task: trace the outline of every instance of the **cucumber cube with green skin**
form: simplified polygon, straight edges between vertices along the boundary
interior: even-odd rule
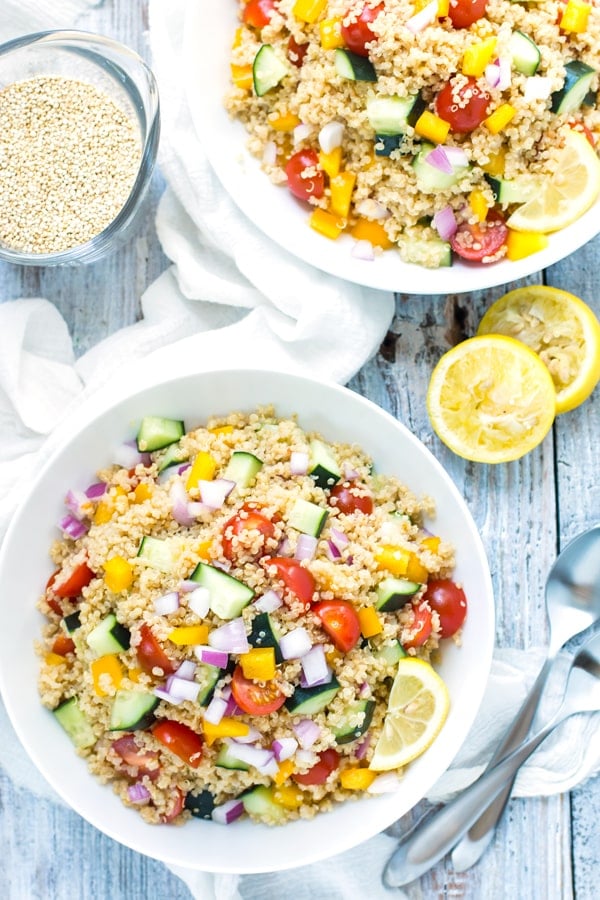
[[[288,518],[288,524],[293,528],[304,534],[317,537],[321,534],[329,513],[326,509],[302,498],[297,498]]]
[[[137,447],[140,452],[152,452],[163,448],[180,440],[185,432],[184,421],[155,416],[147,416],[142,421],[137,436]]]
[[[308,473],[315,481],[318,486],[322,488],[331,488],[341,479],[341,471],[338,463],[329,447],[321,441],[316,439],[310,442],[309,451],[309,462]]]
[[[407,656],[407,655],[399,641],[396,640],[392,645],[387,644],[373,651],[373,655],[375,658],[383,660],[387,665],[396,665],[399,661],[401,659]]]
[[[80,708],[76,697],[72,697],[62,703],[52,711],[56,719],[68,735],[73,743],[77,748],[84,749],[91,746],[97,741],[91,725],[86,715]]]
[[[234,451],[223,475],[224,479],[236,482],[239,487],[249,487],[254,481],[258,473],[263,466],[264,462],[253,454],[242,451]]]
[[[145,560],[154,568],[168,574],[173,570],[174,563],[172,545],[167,539],[161,539],[150,536],[143,537],[138,550],[137,556]]]
[[[349,743],[356,740],[364,734],[368,729],[371,723],[375,707],[375,701],[370,699],[368,700],[358,700],[351,703],[347,706],[342,715],[342,720],[338,726],[334,729],[334,734],[337,744]],[[359,713],[363,713],[363,717],[360,724],[352,724],[352,720],[356,718]]]
[[[377,592],[376,609],[379,611],[394,611],[403,607],[419,590],[422,586],[421,584],[400,578],[389,577],[384,579],[377,587]]]
[[[260,785],[251,789],[240,797],[246,812],[258,818],[275,823],[279,823],[285,821],[287,814],[285,808],[274,801],[273,796],[272,789],[263,785]]]
[[[89,633],[86,640],[89,647],[94,653],[96,657],[118,653],[128,649],[130,645],[130,634],[129,630],[118,622],[114,613],[110,613]]]
[[[143,730],[149,727],[155,719],[154,712],[160,701],[155,695],[146,691],[118,690],[114,698],[110,716],[109,731],[124,731]]]
[[[244,607],[248,605],[254,596],[254,591],[240,581],[220,569],[205,563],[200,562],[190,577],[191,580],[208,589],[210,596],[210,609],[221,619],[230,620],[238,617]]]
[[[258,51],[253,62],[253,84],[256,95],[260,97],[267,93],[279,84],[290,71],[289,66],[279,56],[270,44],[263,44]]]
[[[377,77],[376,71],[370,60],[366,57],[361,56],[349,50],[343,49],[336,49],[334,60],[336,70],[338,75],[344,79],[356,81],[377,82]]]
[[[269,613],[261,612],[252,620],[250,633],[248,637],[249,644],[253,647],[258,648],[273,648],[275,653],[275,660],[277,664],[283,663],[283,658],[279,644],[279,633]]]
[[[202,706],[207,706],[210,702],[214,694],[216,686],[220,678],[224,675],[224,671],[218,667],[205,663],[200,663],[197,667],[195,680],[200,683],[201,687],[197,697],[197,702]]]
[[[295,715],[315,715],[326,707],[336,695],[340,688],[340,684],[334,676],[328,683],[307,688],[296,687],[294,694],[286,699],[285,704],[286,708]]]

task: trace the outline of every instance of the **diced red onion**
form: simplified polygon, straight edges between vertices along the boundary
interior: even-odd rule
[[[255,601],[254,606],[262,612],[266,612],[269,613],[274,611],[280,607],[283,603],[281,597],[273,590],[269,590]]]
[[[194,702],[196,701],[200,690],[200,686],[197,682],[175,676],[170,677],[168,684],[168,693],[177,700],[186,700]]]
[[[215,560],[211,562],[212,566],[221,570],[225,572],[229,572],[231,568],[231,562],[227,561]]]
[[[344,549],[349,543],[349,539],[345,533],[339,529],[332,527],[330,533],[331,539],[339,549]]]
[[[500,79],[500,68],[499,64],[495,63],[489,63],[485,68],[485,77],[486,81],[490,87],[495,88],[499,85]]]
[[[174,705],[177,705],[182,702],[181,698],[174,697],[170,692],[163,687],[155,687],[153,692],[158,698]]]
[[[362,261],[374,261],[375,257],[374,248],[370,241],[361,239],[356,241],[352,247],[351,254],[353,257]]]
[[[90,499],[97,499],[101,497],[106,493],[107,487],[106,483],[102,482],[97,482],[90,485],[85,491],[86,496]]]
[[[269,762],[263,765],[256,767],[260,774],[273,778],[276,776],[279,770],[279,765],[273,756]]]
[[[414,35],[422,31],[430,24],[434,22],[437,17],[438,7],[438,0],[434,0],[413,16],[406,21],[405,25]]]
[[[356,480],[359,476],[358,471],[351,466],[347,461],[344,461],[343,466],[343,476],[345,481],[349,481]]]
[[[500,57],[498,61],[499,69],[499,81],[497,86],[499,90],[503,91],[510,87],[512,82],[511,59],[507,57]]]
[[[81,521],[88,515],[92,508],[92,506],[87,496],[83,491],[73,490],[69,490],[66,495],[64,503],[68,511],[72,516]]]
[[[369,747],[371,739],[371,735],[367,734],[363,739],[356,747],[354,753],[357,759],[361,760],[365,757]]]
[[[213,509],[220,509],[223,505],[226,498],[237,484],[233,481],[225,479],[216,479],[212,481],[199,480],[198,485],[202,503]]]
[[[129,441],[115,447],[112,453],[113,461],[122,468],[129,469],[135,468],[138,464],[142,464],[146,466],[150,465],[150,458],[149,454],[140,452],[137,448],[135,441]]]
[[[344,127],[343,123],[336,121],[331,121],[321,128],[318,137],[319,146],[324,153],[328,154],[342,145],[344,131]]]
[[[348,566],[352,565],[354,561],[352,555],[351,555],[347,557],[346,561],[345,561]]]
[[[442,145],[438,145],[425,156],[425,161],[437,170],[446,174],[453,174],[453,167],[446,153],[445,149]]]
[[[77,540],[87,533],[89,526],[70,514],[60,520],[59,526],[63,533],[74,540]]]
[[[307,653],[301,658],[301,663],[305,681],[309,687],[321,683],[327,683],[329,672],[327,662],[322,644],[317,644]]]
[[[137,782],[127,787],[127,793],[129,801],[135,804],[142,804],[148,802],[151,796],[147,788],[141,782]]]
[[[184,486],[180,480],[175,480],[170,489],[169,495],[172,505],[172,515],[177,523],[185,527],[189,527],[194,524],[194,518],[190,514],[188,508],[189,498]]]
[[[201,662],[206,664],[215,666],[223,669],[227,667],[229,658],[227,652],[202,645],[196,645],[194,648],[194,653]]]
[[[378,221],[383,220],[390,217],[391,213],[383,204],[373,198],[365,198],[357,203],[355,207],[356,212],[361,216]]]
[[[362,698],[366,698],[371,696],[371,689],[369,683],[365,681],[360,684],[359,690],[359,696]]]
[[[297,737],[300,747],[305,750],[310,749],[319,737],[321,733],[320,727],[311,719],[301,719],[300,722],[292,727]]]
[[[244,621],[242,617],[238,617],[211,631],[208,638],[209,645],[218,650],[222,650],[228,653],[246,653],[249,649],[249,645],[246,633]]]
[[[227,707],[225,713],[227,717],[239,715],[243,712],[237,705],[232,695],[227,700]]]
[[[456,233],[458,226],[454,212],[451,206],[448,205],[441,210],[435,213],[433,217],[432,224],[438,233],[442,240],[447,241]]]
[[[294,556],[298,560],[311,560],[314,558],[318,544],[318,539],[313,536],[305,534],[300,534],[298,539]]]
[[[214,696],[209,703],[204,714],[204,720],[214,725],[218,725],[225,714],[227,706],[227,701],[221,698]]]
[[[308,453],[303,451],[292,451],[290,458],[290,470],[293,475],[304,475],[308,472],[309,458]]]
[[[279,643],[281,653],[284,659],[295,659],[304,657],[312,648],[312,643],[309,635],[304,627],[299,626],[281,637]]]
[[[170,592],[155,599],[153,603],[155,613],[158,615],[168,615],[175,612],[179,607],[179,597],[177,592]]]
[[[238,735],[235,740],[241,744],[250,743],[254,743],[259,740],[260,740],[262,736],[258,730],[254,726],[249,726],[249,732],[245,735]]]
[[[541,99],[546,100],[552,92],[552,83],[550,78],[543,76],[534,75],[525,79],[524,99],[528,102],[534,100]]]
[[[452,166],[453,170],[459,168],[468,166],[469,162],[468,156],[462,148],[453,146],[445,146],[444,149],[445,154]]]
[[[305,124],[301,123],[293,129],[293,139],[294,147],[301,143],[305,140],[311,135],[313,130],[312,126]]]
[[[386,772],[376,777],[366,791],[371,794],[380,794],[393,792],[399,789],[401,785],[401,778],[394,772]]]
[[[212,810],[211,817],[214,822],[224,825],[228,825],[244,814],[244,806],[242,801],[238,799],[232,799],[216,807]]]
[[[176,672],[178,678],[192,681],[194,679],[197,666],[192,660],[184,660],[179,666]]]
[[[196,586],[196,588],[189,593],[187,597],[187,602],[188,608],[194,612],[201,619],[205,618],[208,614],[210,607],[210,593],[208,588],[202,586],[200,587]]]
[[[275,755],[275,759],[279,762],[285,761],[293,756],[298,748],[298,743],[294,737],[276,739],[272,744],[272,749]]]
[[[329,558],[334,562],[340,559],[342,555],[340,551],[333,541],[329,540],[326,543],[326,551]]]
[[[277,144],[273,141],[269,141],[264,145],[262,160],[265,165],[269,165],[274,166],[277,160]]]
[[[179,474],[179,467],[176,463],[167,467],[160,472],[157,476],[157,482],[162,485],[166,483],[172,477]]]
[[[190,579],[186,579],[179,584],[178,590],[183,593],[190,593],[198,588],[198,583]]]
[[[192,501],[187,504],[187,509],[188,515],[194,519],[196,519],[207,513],[212,513],[213,509],[207,505],[199,501]]]
[[[250,765],[257,767],[267,765],[274,757],[274,753],[270,751],[252,744],[242,744],[233,739],[225,739],[231,755],[235,758]]]
[[[284,537],[280,543],[277,549],[277,556],[290,556],[292,552],[291,544],[288,538]]]
[[[311,768],[318,760],[317,754],[311,750],[307,750],[299,749],[295,755],[295,760],[299,768]]]

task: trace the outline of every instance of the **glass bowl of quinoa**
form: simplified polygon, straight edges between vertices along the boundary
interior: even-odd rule
[[[169,378],[154,384],[72,424],[28,492],[7,533],[0,558],[0,598],[3,627],[0,637],[0,685],[9,716],[26,751],[42,774],[72,808],[101,831],[137,851],[166,862],[208,871],[253,872],[291,868],[337,854],[375,835],[413,807],[450,765],[473,721],[481,701],[491,661],[494,635],[493,599],[489,571],[479,534],[462,496],[433,455],[402,424],[370,402],[343,387],[285,373],[260,370],[227,370]],[[173,821],[146,822],[134,804],[125,805],[113,786],[90,773],[86,751],[79,755],[50,708],[44,708],[39,693],[40,637],[49,620],[41,599],[56,567],[49,555],[52,544],[76,545],[60,536],[66,492],[85,488],[97,473],[122,471],[114,466],[115,453],[138,435],[142,421],[152,416],[182,423],[186,434],[201,436],[230,453],[226,442],[254,427],[259,429],[260,450],[288,484],[291,443],[281,435],[320,435],[339,455],[342,444],[361,465],[364,478],[389,477],[406,486],[419,510],[419,534],[444,535],[452,561],[452,578],[462,585],[470,603],[459,641],[444,640],[431,658],[433,666],[446,685],[451,705],[443,729],[425,753],[404,768],[397,788],[376,796],[360,791],[347,795],[308,818],[296,818],[274,827],[245,815],[229,824],[183,812]],[[136,620],[147,616],[152,628],[159,627],[153,600],[148,609],[134,601],[131,614],[132,640],[130,654],[137,653]],[[171,756],[169,768],[179,773],[181,791],[188,792],[198,770]],[[114,545],[105,556],[124,555],[152,581],[152,562]],[[317,558],[307,562],[322,590],[323,573],[344,565]],[[149,533],[160,537],[161,519],[154,520],[141,487],[131,498],[147,504]],[[126,515],[105,533],[138,547],[140,534],[118,536]],[[158,713],[171,719],[183,715],[183,707],[164,701]],[[267,477],[267,463],[257,480],[281,493],[283,483]],[[226,519],[236,508],[235,490],[217,516]],[[320,541],[325,542],[335,520],[341,522],[332,506]],[[154,593],[163,595],[171,575],[159,574]],[[75,665],[73,676],[87,680],[92,669]],[[173,482],[158,490],[168,507]],[[189,575],[197,564],[191,556],[180,561]],[[242,610],[241,619],[254,618],[253,600]],[[314,502],[317,496],[304,475],[294,477],[305,485]],[[230,574],[243,578],[248,566],[230,568]],[[167,648],[182,658],[189,651],[173,644]],[[171,522],[176,540],[187,529]],[[190,607],[187,594],[175,618]],[[131,501],[113,485],[121,504]],[[347,763],[349,743],[338,748]],[[206,747],[205,760],[211,759],[215,744]],[[101,673],[100,680],[110,691],[109,676]],[[276,616],[287,618],[286,606],[277,609]],[[263,726],[257,716],[252,724],[258,732]],[[146,550],[161,545],[145,541]]]
[[[19,37],[0,46],[0,115],[3,125],[0,141],[0,259],[23,265],[75,265],[94,261],[120,245],[132,232],[137,215],[147,193],[155,163],[160,129],[159,100],[153,73],[132,49],[101,35],[76,31],[50,31]]]

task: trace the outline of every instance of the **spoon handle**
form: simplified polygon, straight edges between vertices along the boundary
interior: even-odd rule
[[[508,780],[512,780],[519,768],[556,726],[575,711],[561,709],[556,718],[546,727],[483,775],[400,844],[389,860],[384,871],[383,880],[388,887],[399,887],[410,883],[430,869],[445,855],[471,826],[503,788]]]

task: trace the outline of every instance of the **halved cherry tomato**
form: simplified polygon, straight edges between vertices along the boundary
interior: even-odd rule
[[[498,211],[491,211],[484,222],[478,222],[473,224],[466,222],[460,224],[456,232],[450,239],[451,247],[458,255],[467,260],[481,262],[492,262],[496,260],[496,255],[506,243],[508,232],[503,216]]]
[[[193,768],[197,768],[201,762],[204,743],[202,737],[185,724],[172,720],[161,720],[151,727],[152,733],[165,747]]]
[[[481,88],[474,77],[468,77],[458,88],[452,80],[447,83],[438,94],[435,103],[437,115],[449,123],[452,131],[458,133],[469,133],[479,126],[487,116],[490,99],[489,93]]]
[[[365,45],[377,40],[378,36],[371,30],[370,25],[384,8],[384,4],[381,3],[375,7],[364,5],[358,17],[353,14],[354,21],[347,25],[342,25],[341,31],[346,47],[355,53],[362,56],[368,56],[368,51]]]
[[[355,512],[360,512],[364,514],[369,514],[373,512],[373,500],[371,496],[367,494],[362,494],[342,483],[340,483],[333,488],[330,493],[328,502],[344,514],[351,514]]]
[[[450,0],[448,15],[452,22],[454,28],[468,28],[475,22],[482,18],[486,13],[487,0]]]
[[[236,555],[233,548],[233,538],[250,531],[258,531],[262,537],[257,555],[263,554],[265,538],[272,538],[275,533],[275,525],[270,519],[260,512],[261,507],[251,503],[246,503],[240,509],[237,514],[228,520],[223,527],[222,545],[224,554],[227,559],[233,560]],[[244,552],[248,551],[242,545]]]
[[[287,47],[287,56],[289,61],[298,68],[301,68],[307,51],[309,46],[309,42],[301,43],[297,42],[293,35],[290,35]]]
[[[275,0],[248,0],[243,12],[242,17],[243,22],[248,25],[255,28],[261,28],[267,25],[275,12],[277,7]]]
[[[161,816],[161,821],[164,823],[169,823],[175,819],[182,811],[184,807],[185,795],[180,788],[175,787],[171,806],[167,812]]]
[[[403,647],[408,648],[414,648],[422,646],[427,640],[431,634],[432,630],[432,616],[431,612],[422,602],[421,605],[413,608],[414,616],[414,620],[410,628],[412,632],[412,636],[410,639],[403,641]]]
[[[302,149],[291,156],[286,165],[285,170],[288,181],[288,188],[293,195],[302,200],[307,200],[311,197],[319,198],[323,196],[325,185],[324,171],[319,168],[319,160],[317,152],[311,149]],[[310,175],[303,175],[308,170],[313,170]]]
[[[265,567],[275,567],[278,578],[282,580],[287,589],[301,601],[308,604],[312,601],[316,588],[315,580],[311,572],[300,564],[297,560],[285,557],[273,557],[264,561]]]
[[[463,590],[450,579],[438,579],[429,582],[424,597],[431,609],[438,613],[440,619],[441,635],[445,638],[452,636],[461,628],[467,613],[467,601]]]
[[[313,611],[321,621],[321,625],[330,637],[336,648],[342,652],[349,652],[357,643],[361,635],[360,622],[356,611],[350,601],[333,599],[320,601],[313,605]]]
[[[142,751],[131,734],[126,734],[111,743],[111,749],[122,759],[125,764],[137,768],[139,776],[147,776],[152,780],[156,780],[160,774],[160,770],[158,766],[152,768],[151,765],[158,757],[158,753],[150,750]]]
[[[75,645],[73,640],[66,635],[62,634],[58,634],[55,638],[52,645],[52,652],[58,655],[64,656],[75,651]]]
[[[251,715],[267,715],[279,709],[284,703],[286,698],[277,685],[272,681],[261,683],[248,679],[244,676],[241,666],[237,665],[234,671],[231,684],[232,695],[237,705],[245,712]]]
[[[338,768],[340,759],[339,753],[334,748],[330,748],[318,753],[319,761],[307,772],[303,774],[297,773],[292,774],[292,778],[298,784],[305,786],[319,785],[324,783],[332,772]]]
[[[81,562],[63,581],[60,577],[62,570],[57,570],[50,578],[47,585],[47,589],[51,590],[53,594],[62,599],[71,599],[80,595],[83,588],[88,585],[95,576],[95,574],[85,562]]]
[[[152,670],[156,667],[161,668],[165,674],[173,674],[176,668],[176,666],[165,653],[160,643],[155,636],[147,623],[143,623],[140,629],[141,642],[136,646],[136,652],[139,665],[147,674],[152,674]]]

